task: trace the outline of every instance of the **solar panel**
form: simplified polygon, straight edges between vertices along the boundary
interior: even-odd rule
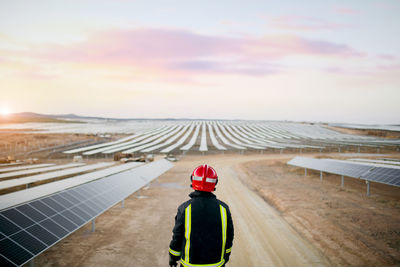
[[[5,172],[18,171],[29,169],[39,168],[42,167],[46,167],[53,166],[56,164],[52,164],[48,163],[50,164],[35,164],[20,166],[16,167],[2,168],[0,170],[1,173]]]
[[[226,150],[226,148],[220,144],[219,143],[216,138],[212,128],[213,128],[211,124],[209,123],[207,123],[209,133],[211,141],[214,146],[215,147],[219,150]]]
[[[400,186],[400,168],[384,167],[375,167],[363,175],[362,176],[361,178],[370,181],[386,184],[396,186]]]
[[[22,265],[47,249],[108,209],[145,185],[172,167],[172,163],[166,160],[160,160],[134,169],[117,174],[56,193],[15,207],[0,211],[0,260],[1,266],[18,266]]]
[[[196,127],[191,139],[190,140],[186,145],[181,147],[180,150],[187,151],[194,145],[198,137],[199,132],[200,128],[200,124],[199,123]]]
[[[9,172],[0,174],[0,179],[4,179],[6,178],[22,176],[37,173],[46,172],[54,170],[63,169],[85,165],[84,163],[71,163],[67,164],[59,165],[49,167],[39,168],[24,170],[12,172]]]
[[[61,180],[27,189],[3,195],[0,195],[0,210],[17,205],[21,203],[28,202],[32,200],[52,194],[65,189],[75,187],[85,183],[89,182],[122,172],[136,167],[144,164],[140,162],[130,162],[132,163],[127,163],[88,173]]]
[[[203,151],[208,151],[207,143],[206,132],[206,126],[204,121],[202,124],[202,129],[201,140],[199,150],[200,151],[205,152]]]
[[[385,166],[369,163],[357,163],[347,162],[342,160],[324,159],[319,159],[300,157],[295,157],[287,163],[290,165],[312,169],[335,174],[356,178],[360,178],[366,180],[396,186],[400,186],[400,167],[396,166]]]
[[[326,159],[318,159],[302,157],[296,157],[287,163],[290,165],[292,165],[305,168],[312,169],[325,172],[356,178],[360,178],[362,174],[366,173],[371,167],[371,166],[354,163],[348,163],[343,161],[339,161]]]
[[[167,153],[173,150],[183,144],[188,137],[191,133],[193,130],[195,126],[192,122],[188,130],[185,134],[185,135],[180,138],[176,143],[160,151],[162,153]]]
[[[92,164],[80,167],[72,168],[51,172],[30,176],[22,178],[12,179],[4,181],[0,181],[0,190],[28,184],[35,183],[40,181],[44,181],[57,178],[62,177],[69,175],[77,174],[105,167],[108,167],[114,164],[113,162],[102,162],[100,163]]]

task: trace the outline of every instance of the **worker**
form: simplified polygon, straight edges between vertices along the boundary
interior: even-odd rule
[[[216,171],[210,166],[206,164],[196,167],[191,176],[191,187],[195,191],[189,194],[190,199],[179,206],[175,220],[172,239],[169,248],[169,263],[170,267],[176,267],[179,259],[182,266],[187,267],[197,266],[218,267],[223,267],[229,260],[232,247],[234,232],[231,214],[228,205],[217,199],[213,192],[218,181],[218,177]]]

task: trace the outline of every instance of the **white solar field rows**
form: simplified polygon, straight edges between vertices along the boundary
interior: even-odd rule
[[[115,163],[109,162],[100,162],[102,163],[93,164],[80,167],[72,168],[67,169],[58,171],[44,173],[23,178],[12,179],[4,181],[0,181],[0,190],[14,187],[24,185],[28,185],[35,182],[44,181],[57,178],[62,177],[69,175],[77,174],[98,169],[105,167],[109,167]]]
[[[15,177],[33,174],[37,173],[46,172],[54,170],[64,169],[81,166],[85,164],[82,163],[68,163],[70,164],[58,165],[57,165],[49,167],[38,168],[25,170],[17,171],[13,172],[9,172],[0,174],[0,179],[10,178],[11,177]]]
[[[400,146],[400,140],[389,140],[373,137],[345,134],[332,130],[320,124],[311,124],[284,122],[260,122],[238,121],[176,121],[150,131],[131,135],[125,138],[108,143],[65,151],[68,154],[81,154],[86,156],[100,154],[112,154],[117,152],[130,153],[162,153],[196,151],[205,152],[209,151],[244,150],[263,150],[295,148],[323,149],[328,146],[337,147],[349,145],[354,146],[378,147],[383,146]]]

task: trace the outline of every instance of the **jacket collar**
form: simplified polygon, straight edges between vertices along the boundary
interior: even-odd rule
[[[216,197],[213,193],[209,192],[201,191],[194,191],[189,194],[189,197],[193,198],[198,197],[207,197],[216,198]]]

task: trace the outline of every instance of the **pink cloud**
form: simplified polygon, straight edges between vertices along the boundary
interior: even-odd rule
[[[334,12],[338,14],[347,15],[355,15],[361,13],[359,12],[361,11],[357,10],[351,8],[345,7],[338,7],[334,9]]]
[[[115,64],[133,66],[161,71],[179,71],[191,73],[229,73],[249,75],[264,75],[284,71],[284,67],[272,63],[280,59],[296,55],[323,56],[332,56],[346,58],[363,56],[363,54],[343,44],[338,44],[326,41],[308,39],[296,36],[266,36],[259,38],[249,36],[231,37],[200,35],[189,31],[164,29],[134,29],[130,30],[113,30],[96,33],[83,43],[65,46],[49,46],[36,50],[36,56],[43,60],[59,62],[68,62],[111,65]]]
[[[377,56],[380,58],[386,60],[390,60],[390,61],[398,59],[399,58],[393,55],[387,54],[382,54]]]
[[[352,27],[351,25],[340,23],[336,23],[325,21],[326,20],[310,17],[299,16],[293,15],[288,15],[284,16],[279,16],[272,19],[272,26],[279,29],[283,30],[304,31],[328,30],[343,28]]]

